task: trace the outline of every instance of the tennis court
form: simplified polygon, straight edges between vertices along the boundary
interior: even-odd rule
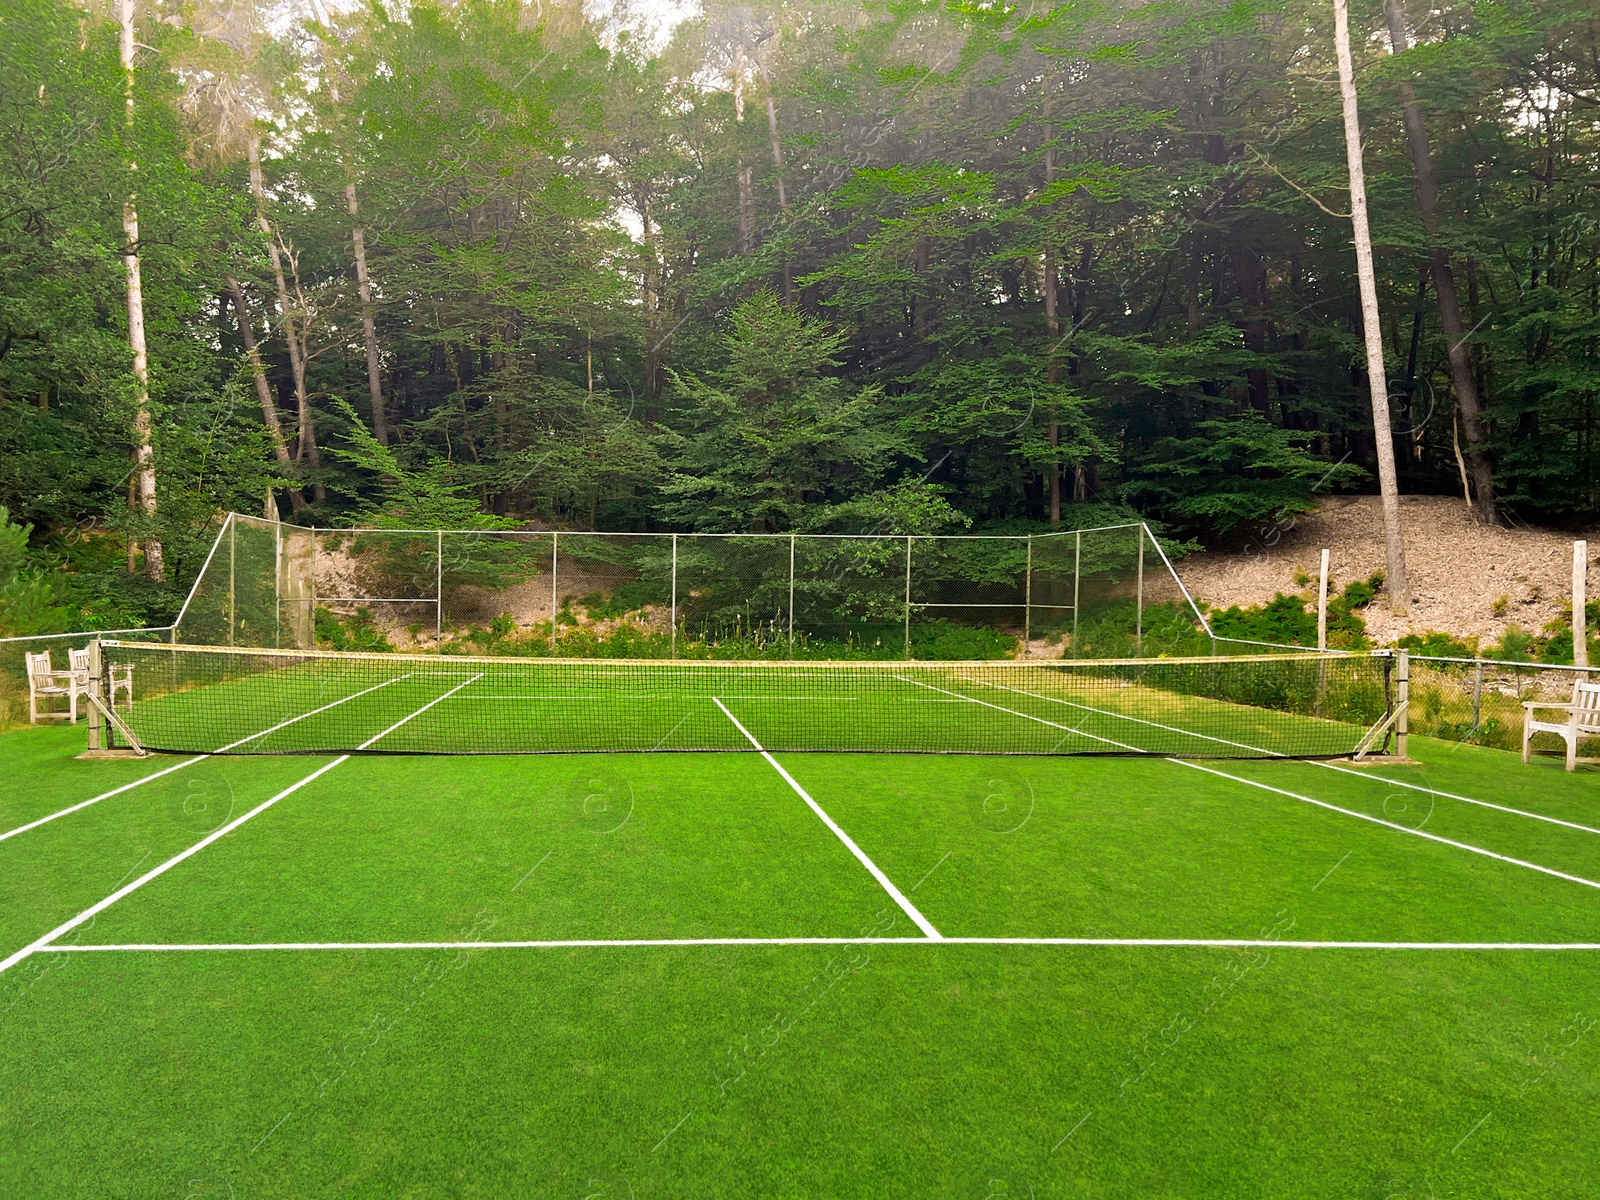
[[[0,736],[0,763],[17,783],[0,802],[0,1176],[9,1194],[138,1196],[461,1195],[1034,1195],[1467,1196],[1584,1195],[1599,1168],[1600,825],[1591,777],[1473,747],[1411,739],[1420,768],[1337,763],[1384,708],[1383,674],[1367,661],[1340,671],[1168,665],[1015,671],[975,664],[765,665],[517,663],[203,654],[144,648],[130,728],[153,745],[208,752],[81,762],[82,729],[34,729]],[[492,739],[519,753],[462,753]]]

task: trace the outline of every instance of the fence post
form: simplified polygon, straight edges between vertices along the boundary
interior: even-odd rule
[[[1029,647],[1031,636],[1031,601],[1032,579],[1032,534],[1026,537],[1025,593],[1024,634],[1022,650],[1022,657],[1026,659],[1029,655]]]
[[[1396,677],[1398,714],[1395,727],[1396,737],[1396,753],[1401,758],[1407,757],[1408,728],[1409,724],[1409,676],[1410,656],[1408,651],[1402,650],[1397,653]]]
[[[1325,651],[1327,647],[1327,611],[1330,553],[1329,548],[1322,548],[1320,556],[1319,585],[1318,592],[1317,645],[1318,651]]]
[[[308,572],[309,594],[310,600],[309,607],[313,650],[316,646],[315,621],[316,606],[316,568],[318,543],[316,526],[310,526],[310,537],[311,551]]]
[[[551,599],[551,654],[555,657],[557,646],[557,622],[558,598],[557,565],[559,532],[552,530]]]
[[[1079,609],[1079,599],[1082,531],[1078,529],[1075,533],[1075,543],[1073,589],[1073,656],[1078,657]]]
[[[442,545],[443,531],[439,530],[436,537],[436,649],[442,649]]]
[[[1479,726],[1481,721],[1481,701],[1484,663],[1482,659],[1478,659],[1475,664],[1475,670],[1473,694],[1473,720],[1472,729],[1476,730]]]
[[[1136,607],[1135,657],[1142,657],[1142,616],[1144,585],[1144,544],[1145,526],[1141,521],[1138,530]]]
[[[904,658],[909,661],[912,657],[909,637],[910,629],[911,602],[912,558],[912,536],[907,534],[905,546],[904,628]]]
[[[796,535],[792,530],[789,540],[788,618],[788,629],[789,659],[794,660],[794,610]]]
[[[1573,612],[1572,617],[1574,666],[1588,667],[1587,627],[1586,622],[1586,593],[1588,549],[1586,539],[1573,542],[1572,597]]]
[[[281,613],[282,591],[282,544],[281,519],[276,519],[274,526],[274,564],[274,648],[281,648]]]
[[[670,658],[676,659],[677,609],[677,575],[678,553],[678,535],[674,532],[671,537],[670,600]]]
[[[228,604],[228,645],[235,645],[236,606],[235,568],[236,556],[236,522],[231,512],[227,519],[229,534],[229,581]]]

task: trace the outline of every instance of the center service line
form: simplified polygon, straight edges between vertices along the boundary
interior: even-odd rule
[[[793,777],[754,737],[723,703],[720,698],[713,696],[714,702],[750,743],[866,868],[903,911],[929,939],[943,939],[939,932],[849,836],[820,806]]]

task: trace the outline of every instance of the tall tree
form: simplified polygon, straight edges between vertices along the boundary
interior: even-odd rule
[[[1467,442],[1467,456],[1477,501],[1474,511],[1480,521],[1491,526],[1500,524],[1487,426],[1474,370],[1449,251],[1443,243],[1435,173],[1426,125],[1413,82],[1403,76],[1398,82],[1406,138],[1412,164],[1414,195],[1428,241],[1428,257],[1442,331],[1445,337],[1450,376]],[[1384,0],[1384,12],[1389,33],[1391,54],[1399,55],[1411,48],[1411,38],[1400,0]]]
[[[135,21],[134,0],[120,0],[118,11],[120,30],[120,59],[125,78],[125,128],[129,141],[127,148],[129,180],[122,207],[123,248],[122,255],[126,276],[126,315],[134,381],[135,414],[133,423],[134,475],[138,510],[146,522],[153,522],[157,514],[157,484],[153,440],[153,422],[140,255],[140,240],[136,177],[138,162],[131,140],[135,127]],[[165,578],[164,553],[160,538],[148,532],[143,541],[146,574],[157,583]],[[130,574],[136,568],[131,539],[127,563]]]
[[[1335,42],[1351,199],[1351,217],[1356,253],[1368,378],[1379,475],[1387,565],[1386,588],[1391,609],[1398,614],[1408,613],[1411,601],[1399,507],[1398,485],[1388,404],[1387,382],[1369,222],[1360,124],[1350,48],[1346,0],[1334,0]]]

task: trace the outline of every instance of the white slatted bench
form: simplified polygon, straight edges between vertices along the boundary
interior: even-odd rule
[[[25,659],[29,688],[29,723],[37,723],[41,720],[67,719],[76,724],[78,695],[83,689],[75,673],[70,670],[53,669],[49,650],[36,653],[25,653]],[[64,711],[55,705],[60,698],[68,700],[68,708]]]
[[[1578,681],[1574,685],[1571,701],[1564,703],[1526,701],[1523,706],[1525,710],[1522,756],[1524,764],[1531,762],[1531,740],[1535,733],[1546,732],[1561,736],[1566,744],[1566,771],[1575,771],[1578,743],[1586,737],[1600,737],[1600,682],[1593,683]],[[1560,720],[1541,720],[1536,717],[1539,711],[1561,712],[1565,714]]]

